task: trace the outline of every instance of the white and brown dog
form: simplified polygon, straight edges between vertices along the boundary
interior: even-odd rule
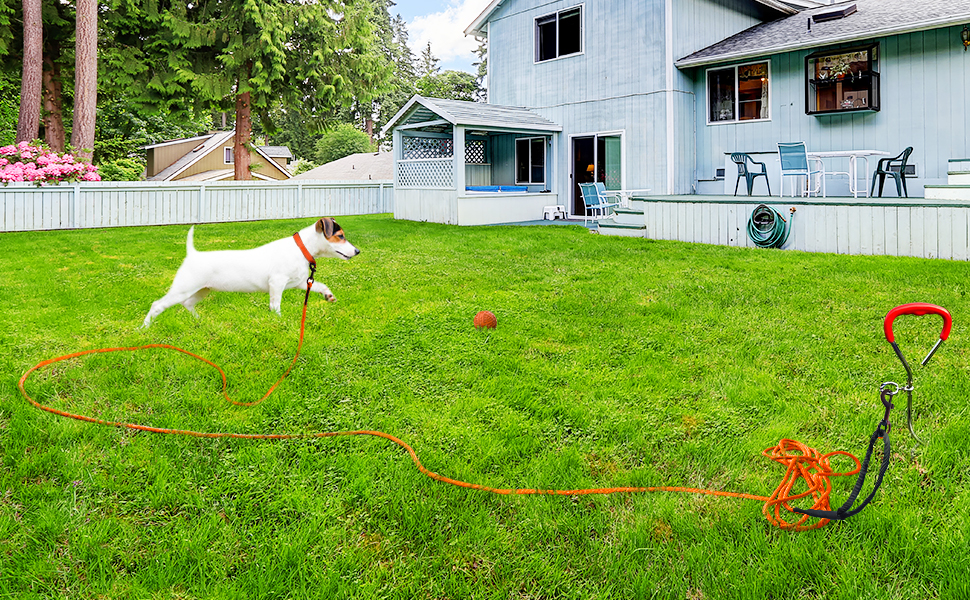
[[[330,257],[348,260],[361,252],[347,241],[341,228],[332,218],[323,218],[290,237],[277,240],[256,248],[246,250],[196,251],[193,242],[193,226],[188,232],[185,258],[178,270],[168,293],[153,303],[142,325],[147,328],[153,319],[171,306],[182,304],[192,315],[199,316],[193,307],[212,291],[257,292],[268,292],[270,296],[270,308],[280,314],[282,294],[285,289],[306,288],[309,265],[315,263],[315,258]],[[322,294],[329,302],[336,301],[331,291],[325,284],[314,281],[309,291]]]

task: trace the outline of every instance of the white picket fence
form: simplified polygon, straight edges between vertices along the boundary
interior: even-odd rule
[[[327,182],[306,180],[299,182],[234,182],[194,183],[104,182],[35,187],[28,184],[10,184],[0,188],[0,231],[25,231],[245,221],[366,214],[393,212],[393,181],[353,181]]]

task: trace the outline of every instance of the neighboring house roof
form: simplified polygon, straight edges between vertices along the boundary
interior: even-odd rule
[[[488,21],[493,12],[501,5],[511,0],[492,0],[484,10],[464,31],[465,36],[472,35],[480,37],[487,36]],[[796,14],[797,10],[784,2],[773,0],[751,0],[776,11],[781,14],[786,15]]]
[[[393,153],[389,152],[370,153],[353,154],[317,167],[313,169],[295,176],[293,179],[304,180],[342,181],[357,180],[394,180],[394,170]]]
[[[150,149],[193,141],[204,141],[211,137],[214,134],[207,134],[189,138],[184,138],[166,141],[154,144],[143,146],[140,148],[145,150]]]
[[[680,59],[674,63],[679,68],[695,67],[765,56],[771,54],[809,49],[832,44],[851,42],[963,24],[970,20],[970,0],[854,0],[804,10],[793,16],[759,24],[708,47]],[[854,5],[857,10],[843,18],[815,23],[811,17]]]
[[[214,150],[221,147],[233,138],[235,131],[230,130],[197,137],[169,141],[142,147],[146,150],[168,145],[199,140],[200,144],[188,152],[173,163],[155,175],[146,180],[151,181],[172,181],[180,174]],[[226,169],[202,172],[181,179],[188,181],[212,181],[226,178],[222,174]],[[274,155],[266,153],[263,148],[283,149],[292,158],[287,147],[270,146],[268,147],[256,147],[255,151],[281,171],[289,178],[290,174],[272,159]],[[282,154],[276,154],[275,157],[286,157]]]
[[[235,131],[225,131],[211,134],[207,137],[198,138],[203,140],[198,146],[181,157],[173,163],[155,175],[147,179],[150,181],[168,181],[172,180],[180,173],[205,156],[214,149],[222,146],[225,142],[233,137]],[[168,144],[166,143],[144,147],[148,149]],[[188,140],[177,140],[174,142],[183,142]],[[194,140],[197,138],[190,138]]]
[[[554,132],[563,131],[561,126],[544,118],[527,108],[501,106],[476,102],[427,98],[416,95],[386,124],[382,131],[386,133],[394,128],[438,121],[443,125],[478,127],[494,130],[536,132]]]
[[[293,159],[293,156],[289,148],[285,146],[262,146],[258,148],[267,156],[273,158]]]

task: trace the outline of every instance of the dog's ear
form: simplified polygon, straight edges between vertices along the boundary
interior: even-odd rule
[[[327,238],[331,237],[335,229],[335,224],[332,218],[320,218],[316,224],[316,231],[323,234]]]

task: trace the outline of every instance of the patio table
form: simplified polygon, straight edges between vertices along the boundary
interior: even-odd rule
[[[856,199],[860,193],[865,196],[869,196],[869,168],[868,157],[873,156],[890,156],[889,152],[874,150],[843,150],[837,151],[807,152],[809,159],[842,158],[849,158],[848,172],[831,172],[827,171],[823,174],[846,174],[849,179],[849,190]],[[858,159],[861,158],[866,162],[862,173],[863,177],[863,185],[861,190],[858,185]]]
[[[642,195],[650,192],[650,189],[630,189],[628,190],[606,190],[604,194],[616,197],[618,204],[623,208],[630,208],[630,199],[637,195]]]

